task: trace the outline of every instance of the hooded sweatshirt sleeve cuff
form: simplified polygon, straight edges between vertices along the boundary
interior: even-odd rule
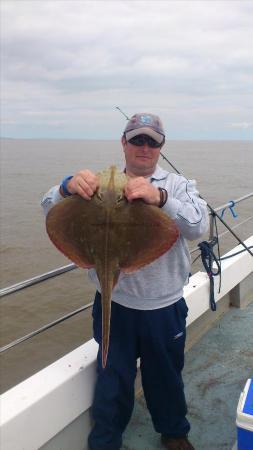
[[[181,206],[181,202],[177,199],[168,197],[166,204],[162,207],[163,211],[167,213],[172,219],[176,219],[176,218]]]
[[[63,200],[64,198],[60,193],[59,189],[60,187],[61,186],[57,185],[53,187],[43,196],[42,202],[41,200],[41,205],[43,209],[45,216],[46,216],[51,208],[55,205]]]

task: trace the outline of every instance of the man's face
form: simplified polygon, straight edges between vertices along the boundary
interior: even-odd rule
[[[127,171],[134,175],[139,176],[147,176],[151,175],[154,171],[160,154],[160,147],[156,148],[150,146],[146,143],[140,146],[134,145],[126,140],[123,135],[122,140],[123,149],[125,154],[126,166]]]

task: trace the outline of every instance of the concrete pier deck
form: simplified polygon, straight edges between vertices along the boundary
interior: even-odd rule
[[[240,394],[248,378],[253,378],[253,302],[243,309],[232,308],[186,353],[184,373],[185,390],[188,404],[188,418],[191,424],[191,431],[189,437],[196,450],[232,450],[236,440],[236,410]],[[160,437],[154,430],[143,396],[139,395],[136,401],[133,415],[130,423],[125,433],[122,450],[162,450],[160,443]]]

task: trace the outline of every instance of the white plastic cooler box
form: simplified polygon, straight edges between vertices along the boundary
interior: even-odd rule
[[[240,396],[237,409],[237,417],[236,421],[237,429],[237,446],[238,450],[253,450],[253,379],[248,379],[245,386],[243,391]]]

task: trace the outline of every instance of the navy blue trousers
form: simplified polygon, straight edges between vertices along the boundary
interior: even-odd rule
[[[97,360],[97,379],[92,410],[94,425],[88,440],[90,450],[120,450],[122,443],[122,435],[130,419],[134,405],[134,385],[137,369],[137,358],[140,357],[140,365],[143,389],[148,409],[150,413],[155,430],[170,437],[178,437],[186,435],[191,428],[186,418],[187,409],[181,373],[184,365],[185,325],[188,309],[184,297],[174,304],[164,308],[153,310],[139,310],[126,308],[112,301],[110,337],[109,351],[106,368],[102,369],[101,358],[102,324],[101,313],[101,296],[97,292],[93,308],[93,324],[94,338],[99,344],[99,348]]]

